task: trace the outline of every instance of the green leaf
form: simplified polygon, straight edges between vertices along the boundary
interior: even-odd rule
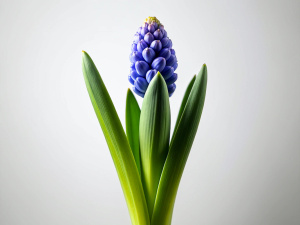
[[[125,115],[126,119],[126,132],[129,143],[135,159],[135,161],[140,175],[140,160],[139,139],[139,129],[140,113],[141,111],[138,104],[136,99],[130,89],[128,89],[126,101],[126,111]]]
[[[158,189],[151,221],[151,224],[156,225],[170,225],[171,223],[173,209],[177,192],[182,175],[193,141],[195,137],[200,120],[204,104],[207,81],[207,69],[205,64],[204,64],[195,81],[186,103],[183,111],[179,120],[177,128],[174,132],[173,138],[170,144],[169,152],[162,173]]]
[[[130,146],[118,116],[108,92],[103,82],[97,69],[89,55],[85,52],[83,52],[82,59],[82,65],[85,82],[91,101],[107,142],[109,149],[117,171],[130,214],[131,220],[133,225],[148,225],[150,224],[148,211],[141,181]]]
[[[184,95],[180,108],[177,118],[176,123],[174,129],[175,132],[177,128],[183,112],[187,101],[193,86],[196,78],[196,75],[194,75],[187,88]],[[172,140],[174,136],[174,131],[173,133]]]
[[[170,133],[170,111],[168,90],[164,79],[159,72],[152,80],[147,90],[143,101],[140,120],[140,128],[139,132],[142,172],[142,181],[147,202],[150,218],[152,213],[156,194],[159,181],[163,166],[168,152]]]

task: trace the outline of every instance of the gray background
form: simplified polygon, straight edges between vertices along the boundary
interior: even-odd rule
[[[197,73],[204,62],[208,67],[208,85],[206,102],[198,132],[180,186],[174,211],[173,224],[238,225],[300,225],[300,118],[300,86],[300,1],[271,1],[266,0],[244,1],[99,1],[76,0],[28,1],[1,0],[0,5],[0,186],[0,225],[63,225],[130,224],[130,219],[120,185],[105,141],[88,96],[81,71],[81,50],[86,50],[93,58],[105,82],[123,124],[126,90],[130,86],[127,77],[129,70],[128,56],[133,35],[148,15],[159,17],[173,42],[179,60],[177,90],[171,99],[172,123],[173,127],[184,91],[193,74]]]

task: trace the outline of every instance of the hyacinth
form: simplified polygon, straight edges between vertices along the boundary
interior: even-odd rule
[[[174,129],[171,137],[171,114],[169,97],[175,92],[177,76],[174,72],[178,66],[175,52],[172,48],[172,42],[168,37],[163,25],[154,17],[148,17],[135,35],[130,56],[131,66],[129,80],[135,93],[144,98],[141,109],[131,89],[127,89],[125,119],[126,134],[107,89],[93,61],[87,53],[83,52],[82,68],[88,92],[107,143],[118,174],[133,225],[171,225],[173,212],[176,196],[183,171],[186,163],[198,128],[205,99],[207,80],[207,69],[205,63],[197,76],[192,78],[184,94]]]
[[[177,69],[178,65],[175,51],[172,47],[172,41],[168,37],[167,32],[164,27],[156,17],[148,17],[143,24],[138,30],[134,36],[134,39],[131,48],[131,53],[129,57],[131,63],[130,70],[128,77],[129,82],[133,85],[132,89],[138,96],[144,97],[144,96],[149,84],[154,76],[159,72],[161,73],[167,85],[170,98],[176,89],[175,82],[178,76],[174,71]]]

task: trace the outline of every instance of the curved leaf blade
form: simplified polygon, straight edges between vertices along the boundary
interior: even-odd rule
[[[136,163],[139,174],[141,174],[140,161],[139,137],[139,127],[140,115],[141,111],[140,109],[137,101],[130,89],[128,89],[126,101],[126,111],[125,115],[126,119],[126,132],[129,143]]]
[[[82,65],[85,82],[96,114],[104,134],[106,140],[115,166],[117,171],[118,175],[128,207],[131,219],[133,225],[149,225],[150,223],[145,197],[139,175],[130,146],[114,106],[107,90],[97,69],[89,55],[85,52],[83,52],[82,59]]]
[[[139,133],[142,169],[142,180],[150,218],[152,213],[158,185],[164,163],[168,153],[170,133],[170,110],[168,90],[164,79],[159,72],[152,80],[147,90],[143,101],[140,120],[140,129]]]
[[[180,108],[177,118],[172,138],[173,140],[174,134],[177,128],[183,112],[187,101],[193,86],[196,78],[196,75],[194,75],[192,79],[188,85],[188,86],[185,92]]]
[[[176,195],[186,162],[195,137],[200,120],[204,104],[207,84],[207,69],[205,64],[204,64],[195,81],[186,103],[180,119],[179,120],[177,129],[175,131],[173,139],[170,145],[169,151],[163,170],[157,192],[154,209],[151,221],[151,224],[156,225],[171,225],[172,216]]]

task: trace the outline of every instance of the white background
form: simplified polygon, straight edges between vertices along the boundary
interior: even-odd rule
[[[129,71],[129,56],[133,35],[147,16],[156,16],[164,25],[176,51],[179,62],[177,88],[171,99],[172,123],[173,128],[184,90],[192,77],[205,62],[208,67],[208,81],[207,96],[200,125],[181,183],[177,197],[172,224],[177,225],[300,225],[300,117],[300,68],[300,1],[265,0],[243,1],[234,0],[222,1],[103,1],[63,0],[42,1],[0,0],[0,225],[64,225],[131,224],[122,191],[103,135],[94,112],[85,86],[81,69],[81,50],[87,51],[92,57],[100,72],[114,103],[121,120],[124,125],[126,91],[130,85],[127,79]],[[138,97],[140,105],[143,99]]]

